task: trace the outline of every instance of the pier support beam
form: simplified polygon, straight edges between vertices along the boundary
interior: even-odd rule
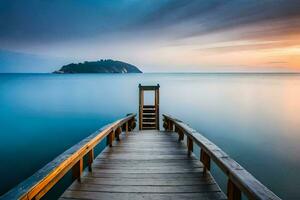
[[[121,133],[122,132],[121,127],[118,127],[115,131],[115,137],[117,141],[120,141],[120,137],[119,137]]]
[[[193,142],[192,138],[188,137],[187,140],[188,155],[190,158],[192,151],[193,153]]]
[[[228,179],[227,188],[227,194],[228,200],[241,200],[241,191],[236,186],[230,179]]]
[[[92,171],[92,165],[94,158],[94,149],[91,149],[88,153],[88,168],[91,173]]]
[[[80,181],[81,183],[81,177],[83,169],[83,158],[81,158],[74,166],[72,170],[73,172],[73,177],[77,179],[79,183]]]
[[[211,164],[209,155],[202,149],[201,148],[200,155],[200,160],[203,164],[204,165],[203,174],[205,175],[207,171],[209,171],[211,167]]]
[[[107,145],[109,145],[109,147],[112,147],[112,143],[114,138],[114,131],[113,131],[110,133],[109,134],[107,137]]]
[[[178,129],[178,140],[179,142],[183,140],[184,140],[184,134],[182,130],[180,129]]]

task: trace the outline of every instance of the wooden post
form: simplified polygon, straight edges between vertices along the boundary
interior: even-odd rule
[[[158,131],[160,129],[159,122],[159,84],[157,84],[157,88],[155,90],[155,101],[156,117],[156,127]]]
[[[175,129],[174,127],[174,131],[178,133],[179,132],[179,128],[175,125],[174,124]]]
[[[168,125],[168,121],[165,117],[163,120],[163,126],[165,130],[166,131],[167,131]]]
[[[129,122],[126,122],[125,127],[125,131],[127,137],[128,134],[128,126]]]
[[[184,134],[182,130],[180,129],[178,129],[178,133],[179,137],[178,138],[178,142],[182,141],[183,139],[184,141]]]
[[[241,200],[241,191],[236,186],[230,179],[228,179],[227,188],[227,194],[228,200]]]
[[[192,152],[193,152],[193,141],[191,137],[188,137],[187,140],[188,154],[189,158],[190,157]]]
[[[142,127],[143,121],[144,107],[144,90],[142,90],[141,93],[141,122],[140,120],[141,127],[141,131],[143,129],[143,125]]]
[[[210,159],[209,155],[202,149],[201,148],[200,155],[200,160],[203,164],[204,165],[203,174],[206,174],[207,170],[210,170],[211,166]]]
[[[119,138],[118,129],[117,129],[114,131],[115,135],[115,138],[118,142],[120,139]]]
[[[113,138],[114,132],[113,130],[112,132],[108,134],[107,143],[111,148],[112,146]]]
[[[120,127],[118,127],[115,131],[115,137],[117,141],[121,141],[120,140],[119,134],[120,135],[122,131]]]
[[[141,84],[139,84],[139,130],[142,130],[143,126],[142,128],[143,117],[143,113],[144,97],[144,90],[142,88]]]
[[[133,131],[136,125],[136,121],[134,117],[133,119],[129,121],[128,127],[128,131]]]
[[[88,168],[91,173],[92,170],[92,165],[94,158],[94,149],[91,149],[88,153]]]
[[[73,173],[73,177],[77,179],[79,183],[80,181],[81,183],[81,177],[83,169],[83,159],[81,158],[74,166],[72,169]]]
[[[142,91],[141,84],[139,84],[139,130],[142,130],[142,121],[143,107],[142,109],[143,102],[142,98],[143,94]]]
[[[167,119],[166,122],[167,127],[166,125],[166,131],[169,131],[170,124],[170,120]]]
[[[173,122],[171,121],[169,121],[168,126],[168,131],[173,131]]]

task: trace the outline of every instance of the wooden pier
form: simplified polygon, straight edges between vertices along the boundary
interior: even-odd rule
[[[203,166],[198,159],[193,156],[187,156],[185,145],[178,142],[177,134],[173,132],[169,132],[150,130],[144,130],[146,131],[132,132],[129,136],[123,135],[120,142],[115,142],[112,148],[108,148],[96,158],[93,164],[92,172],[86,174],[81,178],[81,182],[75,181],[65,192],[60,199],[62,200],[73,199],[129,199],[133,200],[142,199],[220,199],[226,199],[226,197],[209,173],[203,174]]]
[[[187,124],[169,115],[163,115],[163,123],[164,131],[157,130],[156,124],[148,130],[143,130],[143,125],[139,121],[139,131],[135,131],[136,121],[134,113],[129,115],[100,129],[62,154],[26,180],[1,197],[1,200],[21,199],[23,200],[40,199],[52,189],[68,172],[72,170],[75,180],[61,196],[59,200],[76,200],[81,199],[90,200],[105,199],[110,200],[127,199],[136,200],[140,199],[147,200],[157,199],[162,200],[194,200],[217,200],[221,199],[240,200],[243,194],[250,200],[279,200],[279,198],[222,150]],[[227,179],[227,191],[222,191],[214,179],[210,172],[212,161],[223,171]],[[95,158],[93,149],[105,138],[108,146]],[[197,144],[201,152],[195,152]],[[159,120],[160,116],[156,115],[155,121]],[[199,160],[194,154],[200,155]],[[158,112],[158,103],[155,108]]]

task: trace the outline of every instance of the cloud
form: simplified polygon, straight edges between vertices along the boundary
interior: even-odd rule
[[[187,25],[186,27],[182,26],[175,32],[173,32],[173,36],[177,34],[182,37],[195,36],[232,29],[261,23],[271,21],[285,21],[291,19],[300,17],[300,1],[294,0],[274,0],[270,1],[252,0],[229,0],[225,1],[217,0],[206,1],[190,0],[177,0],[173,1],[169,1],[158,9],[151,13],[141,20],[137,27],[141,26],[146,29],[167,30],[170,28],[182,23]]]
[[[284,55],[286,59],[294,59],[287,64],[295,66],[300,62],[295,58],[300,42],[300,0],[292,0],[179,0],[80,0],[76,1],[70,0],[22,0],[18,1],[2,0],[0,4],[0,48],[8,50],[37,54],[78,58],[84,59],[105,58],[125,59],[127,61],[152,66],[154,59],[156,65],[166,66],[172,58],[182,65],[202,65],[208,63],[214,66],[215,57],[219,57],[220,63],[230,60],[223,55],[230,53],[235,57],[231,59],[246,64],[246,57],[252,57],[253,64],[270,62],[266,58]],[[264,54],[253,56],[256,51],[269,51],[272,56]],[[237,59],[238,52],[243,52],[243,58]],[[203,57],[207,51],[212,57]]]
[[[168,35],[168,37],[185,37],[211,33],[217,31],[221,31],[271,20],[285,20],[300,16],[300,1],[294,0],[274,0],[270,1],[252,0],[212,0],[208,1],[190,0],[164,0],[158,1],[146,0],[140,1],[136,0],[100,1],[91,0],[81,1],[40,0],[17,1],[3,0],[0,4],[0,40],[15,40],[23,42],[29,42],[40,43],[48,41],[55,42],[78,38],[80,39],[92,37],[104,37],[112,33],[118,33],[129,32],[133,34],[140,31],[144,32],[148,31],[153,32],[165,30],[164,34]],[[176,31],[170,33],[167,29],[181,25]]]

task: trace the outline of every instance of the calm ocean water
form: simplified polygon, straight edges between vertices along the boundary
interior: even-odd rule
[[[223,149],[263,183],[283,199],[300,199],[300,75],[218,74],[169,74],[87,75],[24,74],[0,74],[0,195],[29,176],[64,151],[102,126],[119,118],[130,112],[138,112],[138,84],[160,84],[160,112],[173,115],[189,124]],[[226,181],[218,170],[212,169],[220,184]]]

